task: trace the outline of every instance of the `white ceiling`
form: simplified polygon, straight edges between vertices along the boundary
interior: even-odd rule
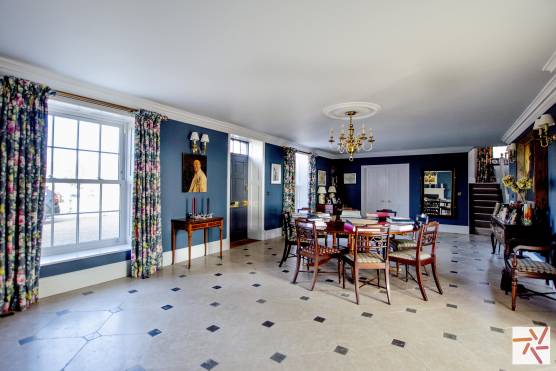
[[[438,147],[469,146],[500,143],[502,135],[550,78],[550,74],[540,70],[556,48],[556,0],[393,1],[282,0],[190,1],[178,0],[156,1],[2,0],[0,4],[0,55],[26,62],[95,84],[271,134],[314,148],[327,149],[327,130],[340,124],[324,116],[321,111],[325,106],[346,101],[368,101],[380,104],[383,110],[365,122],[375,130],[376,151],[408,150]]]

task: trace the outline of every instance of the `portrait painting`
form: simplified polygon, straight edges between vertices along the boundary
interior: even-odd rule
[[[182,154],[182,192],[207,192],[208,183],[207,176],[207,156],[186,154]]]
[[[282,169],[281,164],[272,164],[271,169],[271,184],[281,184],[282,173]]]

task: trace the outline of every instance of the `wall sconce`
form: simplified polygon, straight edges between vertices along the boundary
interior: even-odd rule
[[[514,163],[516,160],[516,144],[514,143],[510,143],[506,148],[506,153],[507,159],[509,163]]]
[[[199,140],[199,136],[198,132],[192,132],[189,139],[191,142],[192,153],[195,154],[197,154],[199,149],[197,143]]]
[[[201,141],[202,145],[202,154],[205,155],[206,155],[208,143],[209,143],[209,138],[208,134],[202,134],[200,141]]]
[[[534,131],[538,131],[538,139],[540,143],[541,147],[545,148],[546,147],[553,142],[556,141],[556,134],[548,135],[549,127],[554,125],[555,121],[550,114],[542,114],[535,122],[533,128]]]

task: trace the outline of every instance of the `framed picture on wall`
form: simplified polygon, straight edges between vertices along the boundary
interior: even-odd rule
[[[344,173],[344,184],[356,184],[356,173]]]
[[[208,183],[207,176],[207,160],[206,156],[186,154],[182,154],[182,192],[207,192]]]
[[[282,176],[282,168],[281,164],[272,164],[271,169],[271,184],[281,184]]]
[[[326,171],[322,170],[318,170],[317,172],[317,176],[318,186],[326,186]]]

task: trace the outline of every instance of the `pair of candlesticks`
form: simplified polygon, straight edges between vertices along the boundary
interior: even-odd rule
[[[203,198],[201,198],[200,212],[198,212],[197,207],[197,201],[196,197],[192,197],[192,206],[190,211],[189,206],[189,200],[186,199],[186,219],[202,219],[211,218],[212,214],[210,211],[210,198],[207,197],[206,202],[206,213],[205,210],[205,203]]]

